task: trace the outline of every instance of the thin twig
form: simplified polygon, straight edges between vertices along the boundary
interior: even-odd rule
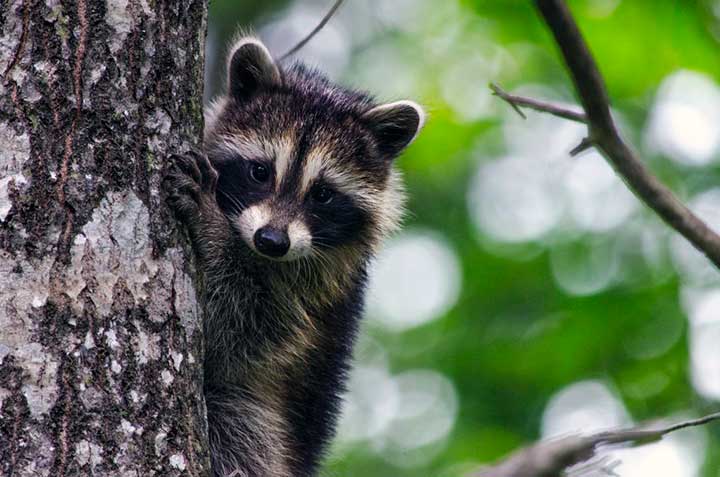
[[[322,30],[322,29],[332,17],[343,2],[345,0],[336,0],[336,1],[326,15],[322,19],[318,25],[304,38],[288,51],[279,58],[279,61],[283,61],[296,53],[306,45],[316,34]]]
[[[535,4],[552,33],[569,70],[586,115],[589,132],[588,137],[592,144],[601,152],[636,195],[670,226],[691,242],[693,246],[706,255],[716,267],[720,269],[720,236],[676,198],[670,189],[658,180],[630,147],[622,139],[613,120],[603,79],[592,55],[568,8],[563,0],[535,0]],[[526,107],[533,107],[523,97]],[[513,98],[516,105],[520,103],[518,98]]]
[[[600,432],[589,436],[575,435],[553,440],[543,441],[518,451],[491,467],[483,469],[474,476],[479,477],[554,477],[560,475],[564,470],[583,463],[583,472],[599,467],[611,471],[613,466],[608,464],[602,459],[592,461],[599,447],[606,445],[613,445],[631,443],[640,445],[659,440],[668,434],[683,429],[703,425],[720,419],[720,411],[697,419],[684,421],[670,426],[650,431],[644,426],[621,430]]]
[[[685,421],[663,428],[655,430],[645,430],[641,428],[636,428],[624,431],[614,431],[596,434],[597,444],[611,444],[632,441],[655,440],[660,438],[665,435],[681,429],[703,425],[720,419],[720,411],[697,419]]]
[[[720,420],[720,411],[694,420],[684,421],[668,427],[663,430],[663,434],[671,433],[672,432],[689,427],[693,427],[706,424],[713,421]]]
[[[584,113],[571,110],[555,104],[523,96],[516,95],[508,93],[498,85],[490,82],[489,86],[495,96],[497,96],[509,104],[523,119],[528,119],[520,107],[525,107],[537,111],[551,114],[555,116],[585,124],[587,123],[587,118]],[[586,137],[574,148],[570,152],[570,156],[575,156],[595,145],[590,137]]]
[[[512,106],[523,119],[527,118],[519,107],[524,107],[538,111],[548,113],[566,119],[586,124],[587,120],[585,113],[575,111],[547,102],[545,102],[522,96],[515,95],[508,93],[495,83],[490,83],[489,87],[493,92],[494,95],[502,99]]]

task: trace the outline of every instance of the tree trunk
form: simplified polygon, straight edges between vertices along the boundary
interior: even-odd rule
[[[167,155],[199,143],[202,129],[202,80],[206,9],[204,0],[180,1],[158,0],[0,0],[0,476],[63,476],[67,475],[132,476],[207,475],[208,465],[201,380],[202,336],[185,242],[178,233],[161,196],[160,183]]]

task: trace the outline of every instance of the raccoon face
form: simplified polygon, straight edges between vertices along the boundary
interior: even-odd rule
[[[218,204],[246,245],[258,255],[272,260],[289,261],[345,246],[372,247],[398,224],[402,211],[403,196],[399,177],[393,168],[393,160],[413,140],[424,122],[424,112],[410,100],[375,106],[366,95],[344,89],[332,84],[318,73],[297,65],[284,72],[279,69],[262,43],[253,38],[242,38],[232,50],[228,62],[228,94],[213,106],[207,120],[205,146],[209,157],[219,174],[217,193]]]

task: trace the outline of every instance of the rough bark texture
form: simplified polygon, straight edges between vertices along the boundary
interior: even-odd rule
[[[160,180],[168,153],[184,150],[200,140],[202,128],[202,73],[206,12],[205,0],[182,1],[158,0],[0,0],[0,476],[58,476],[62,475],[137,476],[205,475],[207,471],[204,414],[201,386],[201,334],[185,244],[178,234],[160,194]]]

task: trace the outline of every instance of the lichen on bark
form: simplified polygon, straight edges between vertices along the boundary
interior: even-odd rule
[[[202,342],[186,244],[178,232],[160,194],[160,183],[168,154],[188,149],[201,139],[202,76],[206,13],[205,1],[163,2],[148,0],[67,1],[4,0],[0,6],[0,475],[26,476],[89,475],[145,476],[206,475],[208,470],[201,378]]]

